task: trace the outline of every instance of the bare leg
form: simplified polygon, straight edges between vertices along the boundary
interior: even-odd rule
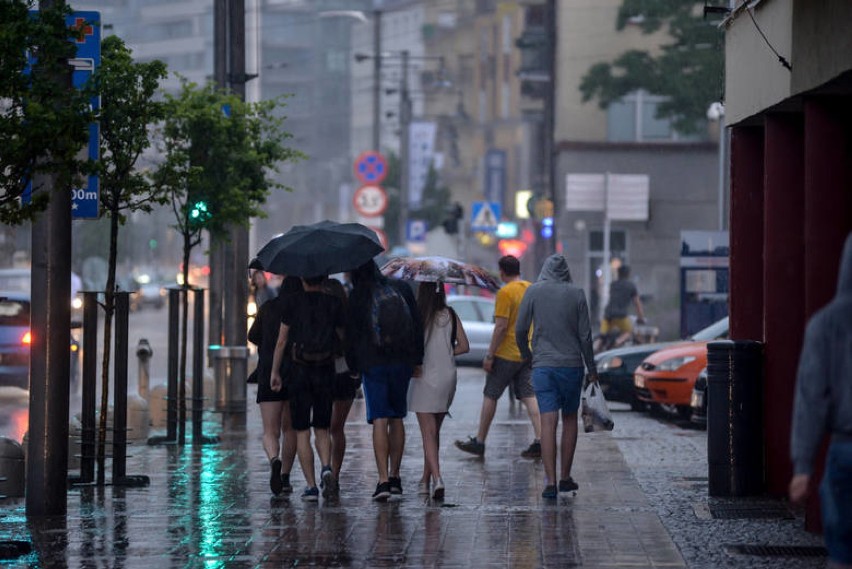
[[[321,462],[321,466],[326,466],[330,464],[331,456],[331,444],[328,429],[318,429],[314,428],[314,443],[316,450]]]
[[[578,434],[578,417],[576,412],[569,415],[563,414],[561,449],[561,479],[569,479],[572,468]]]
[[[423,480],[428,481],[430,474],[433,479],[440,478],[440,469],[438,459],[437,427],[435,414],[417,412],[417,417],[421,432],[423,442],[424,456],[424,476]]]
[[[484,443],[488,434],[492,422],[496,412],[497,400],[484,396],[481,409],[477,439],[480,443]]]
[[[334,402],[333,406],[330,429],[331,445],[331,464],[333,473],[335,478],[339,478],[340,473],[346,449],[345,423],[353,402],[352,400],[340,400]]]
[[[290,411],[290,406],[285,402],[282,409],[281,418],[281,430],[284,436],[284,440],[282,452],[282,473],[290,474],[297,451],[297,433],[292,427]]]
[[[388,418],[382,418],[373,420],[373,445],[376,464],[380,483],[388,482],[388,463],[389,449]]]
[[[522,401],[526,407],[528,415],[534,429],[535,437],[536,439],[540,439],[542,430],[541,421],[537,400],[534,396],[532,397],[524,398]]]
[[[281,421],[282,409],[285,405],[285,402],[279,401],[260,402],[260,408],[262,421],[263,431],[262,443],[268,459],[271,460],[279,456],[280,448]]]
[[[399,473],[404,450],[405,436],[405,430],[403,420],[399,418],[389,419],[389,446],[390,468],[389,474],[399,478]]]
[[[556,465],[556,432],[558,420],[558,416],[557,412],[546,412],[541,414],[541,450],[542,460],[548,485],[556,484],[557,482],[555,471]]]
[[[311,446],[311,431],[309,430],[297,431],[297,448],[300,464],[308,487],[316,487],[316,482],[314,468],[314,457],[313,450]]]
[[[614,347],[619,347],[621,346],[627,341],[631,334],[630,332],[622,332],[617,338],[614,344]]]

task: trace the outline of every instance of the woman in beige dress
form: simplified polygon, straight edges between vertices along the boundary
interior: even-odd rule
[[[425,348],[422,369],[410,383],[408,409],[416,413],[422,436],[424,453],[424,469],[418,490],[419,494],[430,495],[434,499],[443,499],[445,490],[439,464],[440,428],[455,395],[457,376],[454,355],[469,352],[469,342],[458,316],[447,306],[443,283],[421,283],[418,289],[417,302],[424,328]]]

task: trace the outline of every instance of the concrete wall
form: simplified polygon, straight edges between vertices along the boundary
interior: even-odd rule
[[[612,222],[612,230],[623,229],[627,234],[627,263],[632,267],[632,275],[646,303],[646,311],[652,323],[661,328],[661,338],[670,339],[679,337],[680,307],[679,295],[680,285],[679,267],[681,247],[680,230],[709,230],[717,228],[718,163],[716,146],[710,143],[690,145],[576,145],[562,148],[558,158],[558,174],[560,182],[560,201],[564,204],[565,176],[569,173],[599,173],[648,174],[650,178],[649,220],[645,222]],[[559,219],[559,235],[575,281],[583,286],[589,296],[590,271],[588,258],[589,231],[603,229],[603,218],[600,212],[561,212]]]

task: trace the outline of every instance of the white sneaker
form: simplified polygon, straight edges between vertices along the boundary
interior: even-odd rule
[[[428,496],[430,494],[429,481],[428,479],[426,480],[421,480],[418,484],[418,488],[417,495],[424,495]]]
[[[445,493],[445,487],[442,478],[438,477],[433,485],[432,494],[432,499],[437,500],[443,500]]]

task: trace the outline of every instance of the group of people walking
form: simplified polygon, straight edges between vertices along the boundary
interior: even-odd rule
[[[359,386],[363,387],[367,420],[371,425],[378,481],[372,498],[380,502],[403,492],[400,470],[405,440],[404,419],[409,410],[415,412],[423,441],[423,469],[417,492],[441,500],[446,492],[439,461],[440,429],[453,401],[457,380],[455,356],[469,351],[469,343],[461,321],[447,303],[443,282],[419,282],[416,297],[409,284],[385,278],[372,260],[349,273],[351,288],[349,294],[339,281],[322,276],[307,278],[285,277],[278,295],[261,305],[248,339],[258,345],[258,399],[263,423],[263,446],[270,463],[270,489],[274,494],[293,491],[289,476],[297,455],[307,486],[301,495],[304,500],[332,499],[339,494],[339,481],[346,448],[344,425]],[[571,472],[577,433],[577,416],[585,367],[596,382],[588,307],[582,289],[573,286],[565,258],[557,254],[548,258],[535,285],[521,279],[519,259],[506,255],[498,263],[504,286],[498,291],[495,306],[495,327],[483,366],[487,375],[477,436],[455,443],[460,450],[482,456],[498,399],[508,386],[526,407],[536,439],[521,454],[527,458],[543,458],[546,477],[544,498],[556,498],[559,492],[577,491]],[[560,412],[563,420],[561,477],[556,478],[556,433]],[[311,429],[320,467],[319,484],[315,474],[315,456],[311,444]]]

